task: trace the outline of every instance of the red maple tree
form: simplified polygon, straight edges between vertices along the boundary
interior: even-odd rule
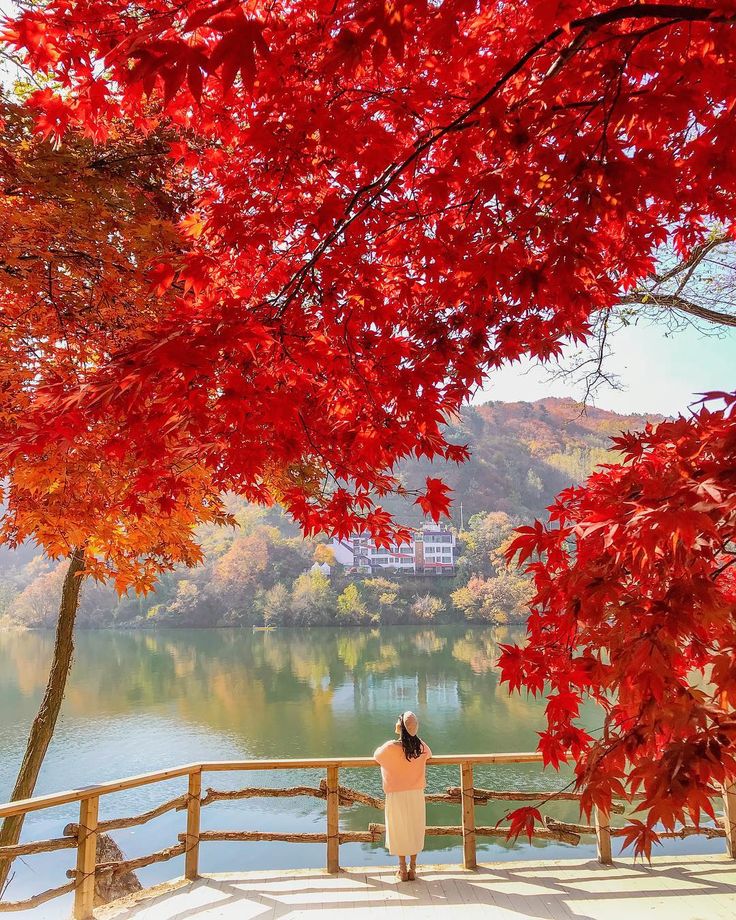
[[[609,813],[613,796],[642,797],[636,810],[644,814],[626,829],[626,840],[648,856],[658,839],[657,826],[670,833],[689,816],[697,826],[702,813],[714,818],[711,799],[736,777],[736,432],[736,394],[712,394],[708,404],[692,418],[681,417],[614,440],[625,462],[603,466],[582,486],[563,491],[550,511],[550,522],[522,528],[508,551],[509,558],[529,559],[536,588],[524,646],[502,646],[502,679],[513,689],[547,694],[546,728],[539,736],[545,763],[556,767],[573,755],[583,809],[589,813],[594,805]],[[599,737],[592,737],[579,726],[580,705],[590,698],[602,709],[603,726]]]
[[[7,23],[4,35],[33,69],[57,80],[32,96],[41,131],[58,138],[72,125],[101,140],[116,117],[130,117],[144,133],[166,123],[176,134],[169,152],[191,177],[197,196],[180,227],[187,246],[153,266],[151,278],[160,292],[179,290],[162,316],[81,380],[62,379],[53,396],[27,406],[28,436],[57,425],[73,440],[105,420],[111,439],[125,437],[132,454],[160,456],[163,470],[181,453],[196,456],[220,488],[233,488],[256,501],[281,501],[306,531],[366,528],[385,541],[396,525],[380,508],[380,494],[400,487],[392,470],[409,453],[461,461],[465,450],[447,443],[441,426],[494,368],[528,355],[545,359],[558,354],[564,341],[585,339],[592,318],[654,272],[657,247],[668,240],[685,260],[716,222],[730,235],[736,188],[731,150],[736,79],[736,3],[576,3],[545,0],[505,3],[297,0],[162,3],[157,0],[46,0]],[[644,721],[653,767],[649,813],[668,821],[700,802],[694,781],[670,791],[669,737]],[[582,755],[592,742],[572,729],[580,687],[574,684],[549,701],[552,723],[566,728],[543,739],[550,762],[567,750]],[[705,450],[726,450],[704,415],[662,440],[692,437]],[[655,615],[667,621],[671,572],[650,561]],[[609,473],[611,498],[626,502],[627,477],[641,474],[643,460]],[[644,524],[629,533],[637,566],[657,557]],[[447,491],[433,480],[417,501],[435,516],[446,507]],[[685,539],[698,550],[712,538],[705,515],[688,519]],[[605,802],[613,788],[594,771],[582,776],[591,800]],[[732,735],[719,736],[723,776],[733,778]],[[665,683],[682,681],[675,658],[659,651]],[[687,692],[673,706],[673,720],[691,712]],[[610,751],[601,769],[611,778],[622,776]],[[668,452],[650,432],[646,456]],[[676,520],[682,512],[665,493],[661,503]],[[541,680],[556,674],[546,659],[537,669]],[[673,791],[673,812],[661,811],[664,792]],[[526,682],[534,671],[503,665]],[[533,539],[553,541],[541,524]],[[722,580],[710,579],[720,598]]]
[[[157,267],[159,287],[175,280],[188,290],[149,337],[119,355],[88,384],[98,393],[85,410],[118,419],[136,442],[167,451],[152,420],[165,411],[227,485],[241,488],[252,499],[282,501],[306,530],[366,526],[381,538],[392,526],[373,498],[398,484],[390,470],[411,452],[460,460],[464,451],[446,443],[440,426],[491,369],[527,354],[544,357],[558,353],[563,340],[584,338],[592,315],[653,269],[655,247],[669,236],[684,251],[701,239],[707,220],[729,220],[736,184],[730,156],[730,107],[734,95],[733,4],[588,4],[528,0],[522,4],[446,2],[189,2],[173,5],[118,0],[50,1],[22,12],[4,33],[33,68],[60,78],[63,86],[32,95],[43,130],[57,136],[73,123],[101,138],[114,115],[128,114],[144,129],[164,118],[180,132],[170,151],[197,178],[198,198],[181,227],[191,244],[187,257]],[[158,115],[142,114],[141,99],[157,103]]]
[[[29,737],[13,792],[13,800],[31,797],[59,714],[72,658],[74,626],[81,583],[85,577],[113,580],[118,590],[150,591],[157,576],[177,565],[195,566],[203,557],[193,531],[198,522],[232,523],[209,471],[193,458],[171,451],[165,458],[131,449],[115,422],[100,416],[83,426],[67,427],[75,406],[85,404],[84,379],[122,345],[134,342],[167,310],[166,298],[155,296],[145,266],[180,249],[181,241],[175,226],[179,209],[187,203],[186,181],[172,190],[174,164],[161,155],[166,137],[140,133],[124,120],[113,125],[103,146],[70,130],[58,148],[37,136],[33,114],[16,97],[0,101],[0,187],[3,191],[3,237],[0,243],[0,475],[2,486],[0,543],[14,547],[31,540],[51,557],[70,561],[63,584],[48,683]],[[0,823],[0,849],[18,842],[24,816],[15,814]],[[59,390],[70,396],[65,420],[53,416]],[[47,425],[37,428],[26,426],[31,413],[46,413]],[[4,889],[11,861],[0,858],[0,898]]]

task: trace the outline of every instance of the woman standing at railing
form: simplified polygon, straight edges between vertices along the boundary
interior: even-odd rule
[[[400,740],[388,741],[375,751],[374,758],[380,765],[385,799],[386,844],[390,854],[399,857],[399,870],[396,877],[401,881],[416,880],[416,856],[423,849],[426,824],[426,812],[424,792],[426,784],[426,762],[431,756],[431,749],[418,736],[418,719],[413,712],[407,711],[398,717],[395,728]],[[410,864],[407,871],[406,858],[410,856]]]

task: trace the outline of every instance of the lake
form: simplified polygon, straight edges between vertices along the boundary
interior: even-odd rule
[[[518,630],[459,627],[386,627],[374,630],[321,628],[259,632],[229,629],[83,632],[78,635],[74,665],[59,724],[36,791],[41,794],[199,760],[294,757],[366,756],[391,735],[398,712],[411,708],[420,716],[420,733],[436,753],[508,752],[534,750],[546,700],[508,695],[495,668],[499,644],[519,637]],[[31,720],[44,690],[53,642],[51,633],[0,633],[0,801],[8,800]],[[325,832],[325,802],[302,797],[289,799],[257,799],[213,804],[202,811],[202,829]],[[200,853],[201,871],[325,866],[324,844],[252,843],[203,843]],[[19,859],[6,898],[16,900],[64,883],[73,850]],[[476,784],[487,788],[548,790],[562,787],[568,779],[535,764],[477,768]],[[183,812],[171,812],[144,826],[113,832],[127,858],[175,844],[186,823]],[[185,778],[104,797],[100,817],[135,815],[185,791]],[[544,858],[595,856],[593,842],[574,848],[561,844],[485,842],[479,839],[479,861],[528,858],[544,849]],[[320,784],[321,770],[256,774],[205,774],[204,785],[217,788]],[[68,806],[28,817],[23,840],[60,836],[65,823],[78,820],[78,806]],[[339,851],[344,866],[385,865],[390,860],[382,845],[348,843]],[[459,838],[428,837],[423,862],[456,864],[462,859]],[[341,827],[352,830],[365,829],[370,821],[382,821],[381,812],[356,806],[341,809]],[[374,793],[380,792],[379,769],[341,772],[340,783]],[[139,875],[144,886],[183,874],[182,858],[143,869]],[[723,841],[694,838],[670,844],[661,852],[722,853]],[[428,769],[428,792],[459,784],[458,768],[438,767]],[[460,824],[460,806],[429,805],[428,822],[434,824]],[[478,808],[477,823],[493,824],[505,814],[504,802]],[[36,919],[66,916],[68,901],[52,902],[31,914]],[[548,810],[558,818],[576,820],[575,803],[561,803]],[[590,732],[600,727],[600,713],[590,706],[582,715]]]

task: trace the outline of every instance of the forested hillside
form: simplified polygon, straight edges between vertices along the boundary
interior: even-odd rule
[[[206,562],[195,569],[179,568],[162,576],[155,592],[143,597],[132,594],[119,598],[109,586],[87,582],[84,587],[78,620],[81,627],[129,626],[298,625],[440,622],[458,620],[473,622],[507,622],[524,618],[527,581],[503,565],[500,553],[514,526],[544,514],[545,508],[561,489],[586,477],[596,465],[614,458],[608,450],[609,438],[622,430],[643,428],[647,416],[623,416],[589,407],[585,413],[574,400],[546,399],[531,403],[490,403],[466,409],[450,427],[451,440],[471,446],[471,460],[460,467],[418,461],[406,462],[400,474],[408,488],[420,487],[427,475],[441,475],[454,490],[453,522],[459,532],[457,577],[446,580],[383,575],[357,580],[333,571],[331,579],[308,571],[314,560],[330,562],[330,551],[323,540],[305,540],[278,508],[262,509],[233,498],[229,502],[239,524],[237,529],[204,527],[199,534]],[[65,565],[50,561],[27,545],[15,552],[0,551],[0,626],[41,628],[53,626]],[[411,502],[395,498],[386,503],[408,524],[418,524],[422,516]]]
[[[427,475],[441,475],[454,490],[453,524],[460,525],[459,506],[462,501],[466,522],[469,514],[497,510],[525,519],[543,515],[546,507],[557,493],[571,483],[583,480],[597,464],[612,460],[609,438],[625,430],[639,430],[659,416],[623,415],[591,407],[585,409],[572,399],[549,398],[533,402],[492,402],[467,408],[450,428],[452,441],[470,445],[472,453],[471,461],[460,466],[414,461],[404,467],[404,483],[417,488]],[[413,521],[419,519],[415,511],[411,511]]]

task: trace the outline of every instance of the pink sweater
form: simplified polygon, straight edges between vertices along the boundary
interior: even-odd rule
[[[418,758],[408,761],[398,740],[386,742],[375,751],[374,758],[379,764],[381,768],[384,793],[400,792],[412,790],[423,790],[426,785],[426,762],[431,756],[431,749],[422,741],[422,752]]]

